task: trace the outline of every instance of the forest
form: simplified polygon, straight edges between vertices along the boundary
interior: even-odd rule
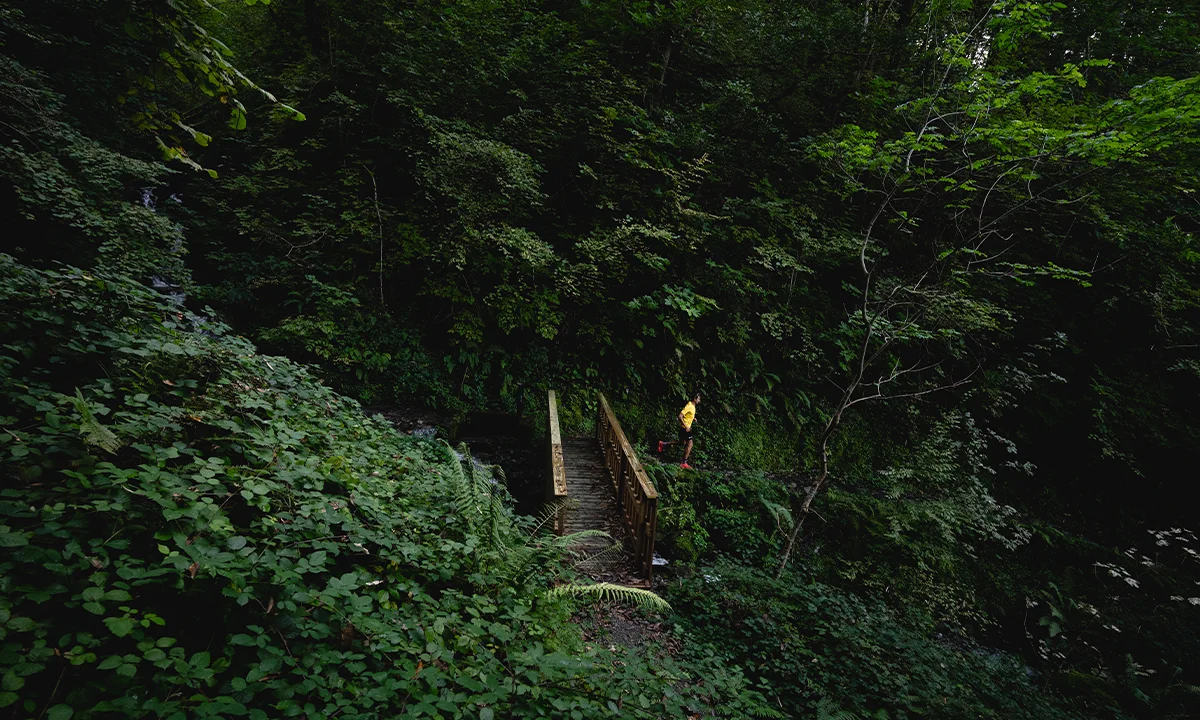
[[[1200,448],[1200,0],[0,0],[0,718],[811,718],[815,720],[1165,720],[1200,717],[1200,557],[1194,487]],[[513,468],[477,462],[454,440],[478,416],[519,418],[540,479],[549,389],[555,390],[564,434],[589,434],[601,392],[611,401],[659,494],[657,551],[666,563],[646,591],[594,585]],[[701,392],[690,469],[655,441],[674,438],[681,406]],[[411,434],[388,417],[426,413],[435,429]],[[617,614],[638,632],[611,631]]]

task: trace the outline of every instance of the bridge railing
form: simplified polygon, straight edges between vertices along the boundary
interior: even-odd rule
[[[603,394],[599,394],[599,409],[596,427],[596,435],[603,453],[606,468],[616,495],[619,512],[626,527],[629,531],[635,558],[642,569],[648,582],[652,581],[658,495],[626,437],[611,407]]]
[[[566,513],[566,501],[568,496],[564,457],[559,424],[556,391],[548,390],[548,476],[549,480],[547,501],[556,508],[553,522],[554,532],[560,535],[565,533]]]

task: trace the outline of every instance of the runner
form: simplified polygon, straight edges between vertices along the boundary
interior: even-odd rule
[[[677,441],[658,441],[658,454],[662,453],[666,447],[678,443],[686,445],[683,460],[679,467],[686,469],[691,469],[689,460],[693,445],[693,425],[701,398],[701,394],[697,392],[692,400],[686,404],[679,414],[680,427]]]

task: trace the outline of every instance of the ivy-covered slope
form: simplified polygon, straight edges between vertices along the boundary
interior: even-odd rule
[[[0,254],[0,455],[4,476],[0,507],[0,717],[91,717],[503,717],[664,716],[691,713],[707,700],[736,711],[739,676],[705,669],[703,682],[668,664],[586,648],[566,621],[567,603],[544,592],[562,566],[531,524],[510,513],[502,487],[458,460],[446,445],[403,436],[324,386],[294,361],[257,354],[253,346],[122,277],[77,269],[35,270]]]

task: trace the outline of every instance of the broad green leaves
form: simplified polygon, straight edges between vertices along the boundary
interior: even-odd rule
[[[0,542],[8,591],[0,602],[0,704],[21,698],[65,716],[75,708],[109,708],[111,712],[264,717],[283,708],[403,715],[463,712],[526,717],[548,706],[589,717],[607,717],[623,696],[643,694],[648,702],[623,713],[635,717],[684,716],[684,705],[710,701],[665,696],[679,673],[655,668],[644,659],[584,648],[565,619],[570,607],[563,591],[546,595],[550,580],[566,572],[560,561],[566,547],[513,515],[504,486],[442,445],[399,435],[285,358],[264,356],[211,321],[203,334],[152,291],[118,276],[72,269],[40,272],[0,255],[0,388],[14,433],[0,435],[0,463],[18,479],[33,465],[56,480],[8,484],[0,493]],[[47,350],[46,368],[78,393],[66,394],[15,360],[28,339]],[[113,454],[79,432],[100,416],[124,444]],[[51,693],[63,666],[75,675],[68,706]],[[748,690],[733,680],[719,690],[733,697]]]

